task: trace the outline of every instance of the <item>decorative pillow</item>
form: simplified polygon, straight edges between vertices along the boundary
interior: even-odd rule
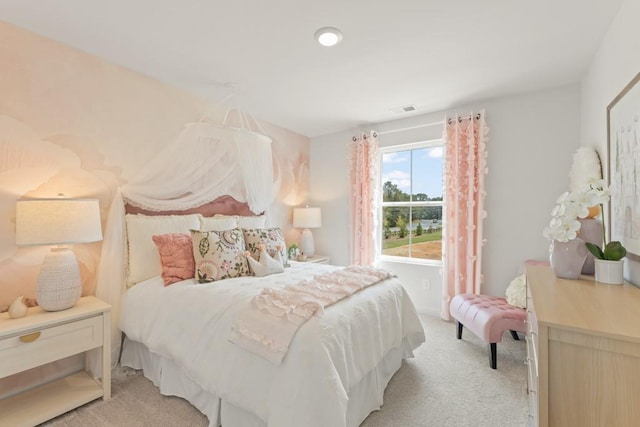
[[[191,230],[191,234],[193,242],[193,252],[195,263],[195,278],[199,283],[203,283],[230,278],[245,276],[250,274],[245,253],[245,245],[242,230],[237,228],[225,231],[199,231]]]
[[[250,253],[251,257],[258,261],[260,260],[261,245],[264,245],[265,250],[271,257],[275,257],[276,252],[279,252],[284,267],[289,267],[286,245],[283,232],[280,228],[264,228],[262,229],[243,229],[246,248]]]
[[[238,226],[238,217],[234,216],[219,216],[217,215],[213,217],[200,217],[200,231],[224,231],[240,227]]]
[[[153,241],[151,236],[173,233],[189,233],[189,229],[198,229],[200,214],[160,216],[150,216],[138,214],[127,214],[125,217],[127,234],[128,252],[128,263],[127,286],[132,286],[139,282],[162,274],[162,266],[157,248]]]
[[[526,308],[526,275],[520,275],[513,279],[510,283],[506,290],[506,295],[507,303],[513,306],[522,308]]]
[[[263,247],[260,253],[260,261],[256,261],[253,257],[247,256],[248,263],[251,270],[256,277],[261,277],[276,273],[280,273],[284,271],[283,263],[279,252],[276,252],[275,258],[272,258]]]
[[[176,282],[194,277],[195,265],[193,253],[192,236],[189,234],[169,233],[171,234],[157,235],[152,236],[153,241],[158,249],[162,267],[162,276],[165,287]]]

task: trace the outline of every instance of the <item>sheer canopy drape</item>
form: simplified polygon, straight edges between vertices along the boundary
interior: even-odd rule
[[[144,165],[132,179],[117,190],[111,205],[104,235],[103,246],[98,274],[96,295],[112,306],[113,331],[112,338],[112,361],[117,361],[120,345],[118,324],[122,294],[125,289],[127,266],[127,255],[125,221],[125,202],[152,211],[183,210],[197,207],[224,195],[229,195],[241,202],[247,202],[251,210],[256,213],[264,212],[274,199],[273,173],[271,139],[247,129],[226,127],[205,122],[187,124],[178,137]]]
[[[362,134],[353,137],[349,149],[350,177],[350,260],[352,264],[365,265],[371,265],[375,262],[376,252],[376,241],[378,194],[379,178],[378,141],[376,132],[370,132],[369,135]]]
[[[484,178],[487,172],[486,159],[487,159],[486,144],[489,129],[485,124],[484,110],[480,113],[446,118],[444,136],[446,153],[445,170],[445,236],[444,259],[445,272],[442,309],[441,314],[443,318],[449,320],[449,304],[454,295],[461,293],[480,293],[482,277],[481,268],[481,259],[483,240],[483,220],[486,215],[484,208],[485,191]]]

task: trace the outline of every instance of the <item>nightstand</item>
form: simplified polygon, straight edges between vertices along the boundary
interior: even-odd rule
[[[329,264],[329,258],[326,256],[316,254],[316,255],[313,256],[308,258],[305,262],[317,263],[322,264]]]
[[[47,312],[38,307],[30,308],[27,316],[19,319],[10,319],[7,312],[0,314],[0,378],[2,378],[76,354],[82,353],[95,355],[100,362],[96,365],[101,372],[80,371],[54,381],[0,400],[0,426],[36,425],[98,398],[109,399],[111,395],[111,374],[110,339],[111,333],[110,306],[93,296],[81,298],[75,306],[66,310],[54,312]],[[102,382],[95,378],[102,377]]]

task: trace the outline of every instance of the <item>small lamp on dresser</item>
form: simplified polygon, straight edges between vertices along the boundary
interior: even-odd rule
[[[300,251],[307,257],[312,257],[315,252],[315,248],[313,236],[310,228],[317,228],[321,227],[321,209],[317,207],[307,207],[301,208],[294,208],[293,215],[293,226],[297,228],[303,228],[303,231],[300,237],[299,246]]]
[[[37,303],[43,309],[49,311],[58,311],[67,309],[75,305],[82,293],[82,286],[77,258],[67,245],[73,244],[94,242],[102,240],[102,235],[98,199],[48,198],[46,199],[26,199],[18,200],[16,206],[16,245],[55,245],[46,256],[37,280]]]

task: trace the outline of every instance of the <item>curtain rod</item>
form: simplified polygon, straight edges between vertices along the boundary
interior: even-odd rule
[[[374,137],[377,137],[378,135],[382,135],[394,133],[404,131],[427,127],[446,124],[444,119],[441,121],[419,125],[407,127],[384,131],[377,132],[373,132]],[[470,114],[465,116],[458,116],[458,122],[460,122],[464,119],[471,119],[472,115]],[[474,118],[478,121],[481,117],[481,113],[477,113]],[[445,118],[450,125],[454,118]],[[352,140],[356,142],[357,137],[353,135]],[[366,133],[364,137],[366,140]]]
[[[407,127],[385,131],[381,131],[377,132],[378,135],[382,135],[415,129],[440,125],[444,125],[445,122],[444,119],[442,121]],[[465,116],[458,116],[458,122],[460,122],[464,119],[471,119],[472,115],[470,114]],[[475,115],[475,120],[479,120],[481,116],[480,112]],[[446,122],[450,125],[453,118],[449,118]]]
[[[469,115],[463,116],[458,116],[458,120],[459,124],[463,119],[471,119],[472,117],[472,115],[470,113]],[[478,113],[475,115],[475,119],[478,120],[481,118],[481,113]],[[454,120],[454,118],[448,118],[447,123],[450,124],[451,124],[452,120]]]

